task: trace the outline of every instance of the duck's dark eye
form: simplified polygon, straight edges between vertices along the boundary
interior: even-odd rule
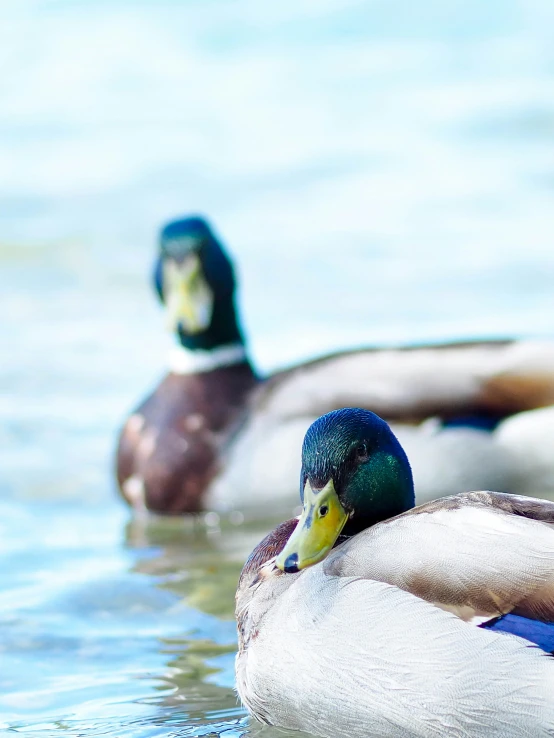
[[[358,463],[366,462],[369,457],[369,452],[367,443],[363,442],[356,447],[355,452],[355,458]]]
[[[329,510],[328,506],[326,505],[321,505],[318,512],[319,512],[319,516],[322,518],[326,516]]]

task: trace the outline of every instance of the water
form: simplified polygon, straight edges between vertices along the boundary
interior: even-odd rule
[[[114,491],[111,468],[116,431],[123,417],[163,373],[168,340],[147,280],[156,229],[165,218],[194,210],[209,214],[238,260],[242,283],[241,306],[255,362],[266,370],[345,345],[478,336],[552,334],[554,263],[554,48],[551,42],[554,8],[547,0],[441,2],[298,0],[263,6],[251,0],[162,2],[23,0],[0,5],[0,284],[2,290],[0,388],[0,733],[30,736],[239,736],[245,732],[269,738],[274,732],[249,723],[233,694],[233,592],[242,560],[274,521],[219,529],[188,521],[130,522]]]

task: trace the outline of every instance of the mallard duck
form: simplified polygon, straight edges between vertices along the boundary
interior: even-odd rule
[[[300,486],[303,511],[300,517],[282,524],[257,546],[243,568],[236,597],[239,648],[235,663],[238,693],[251,714],[265,723],[333,738],[457,736],[461,738],[536,738],[554,735],[554,560],[554,502],[492,492],[469,492],[414,507],[414,484],[407,455],[387,423],[370,411],[348,408],[325,414],[310,427],[303,442]]]
[[[261,381],[249,358],[235,303],[236,281],[231,260],[206,220],[191,216],[168,224],[162,231],[154,278],[156,290],[167,311],[169,326],[178,340],[169,357],[169,372],[152,394],[131,414],[120,435],[117,457],[117,478],[124,498],[136,509],[176,514],[203,510],[267,512],[267,501],[289,511],[294,505],[297,476],[295,454],[308,427],[321,413],[350,404],[366,407],[393,421],[413,460],[418,500],[429,499],[444,491],[454,493],[478,487],[491,487],[509,491],[524,491],[526,476],[520,473],[510,446],[499,445],[491,431],[506,416],[554,403],[554,343],[543,341],[502,341],[393,349],[367,349],[343,352],[297,365]]]
[[[225,436],[239,419],[249,394],[258,380],[246,353],[245,341],[236,316],[235,297],[236,282],[232,264],[206,222],[202,218],[191,217],[168,224],[160,234],[160,252],[155,265],[154,282],[157,293],[167,309],[169,327],[176,333],[177,341],[169,356],[169,373],[126,422],[120,436],[117,452],[117,479],[124,498],[137,510],[149,509],[161,513],[197,512],[203,508],[203,497],[218,468],[218,455]]]

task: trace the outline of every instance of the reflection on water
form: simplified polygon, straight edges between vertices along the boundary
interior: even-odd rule
[[[260,522],[236,525],[224,520],[217,526],[209,526],[200,521],[163,519],[153,516],[149,518],[132,520],[126,527],[126,543],[140,553],[151,551],[151,546],[156,546],[157,553],[155,557],[148,555],[137,560],[134,571],[162,578],[163,582],[159,586],[184,598],[189,605],[223,619],[232,619],[234,615],[234,597],[238,577],[243,563],[252,549],[277,521]]]
[[[290,0],[263,6],[250,1],[29,2],[2,9],[0,54],[6,73],[0,78],[0,288],[2,292],[0,391],[0,731],[30,736],[128,737],[286,735],[248,722],[233,693],[234,589],[243,559],[274,522],[214,527],[191,521],[129,520],[114,491],[111,466],[117,424],[163,372],[168,341],[145,275],[151,266],[154,231],[162,220],[195,208],[211,216],[238,259],[246,328],[257,363],[264,369],[347,345],[483,335],[552,333],[554,266],[553,231],[554,47],[552,43],[553,5],[545,0],[471,0],[446,6],[441,0],[374,2],[330,0]]]
[[[34,551],[25,550],[20,535],[3,538],[4,567],[3,595],[0,599],[2,664],[0,707],[3,727],[28,735],[53,735],[62,730],[77,735],[106,735],[131,736],[184,735],[244,735],[248,725],[233,688],[233,667],[236,638],[233,611],[236,583],[245,554],[267,528],[258,527],[256,531],[233,526],[216,531],[200,522],[156,519],[134,521],[123,527],[124,517],[113,503],[103,508],[91,507],[86,515],[74,516],[71,507],[57,505],[55,516],[44,504],[25,518],[4,502],[2,519],[11,532],[16,515],[19,530],[34,540]],[[125,529],[125,541],[120,541],[121,529]],[[105,521],[108,512],[115,520]]]

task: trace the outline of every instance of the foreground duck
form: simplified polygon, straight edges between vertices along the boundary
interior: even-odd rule
[[[442,499],[414,508],[414,489],[410,465],[402,447],[387,424],[371,412],[351,408],[332,412],[318,419],[307,432],[302,449],[301,488],[303,515],[281,525],[256,547],[244,567],[238,587],[236,609],[239,638],[236,674],[238,693],[251,714],[263,722],[335,738],[397,737],[536,738],[554,735],[554,569],[554,503],[491,492],[472,492]]]
[[[554,463],[550,452],[554,412],[511,424],[509,433],[490,432],[496,424],[518,412],[554,404],[554,343],[537,341],[499,342],[344,352],[299,365],[260,381],[249,358],[235,303],[236,283],[232,262],[214,232],[202,218],[190,217],[170,223],[162,230],[155,272],[155,287],[167,311],[169,325],[177,340],[169,358],[169,374],[127,420],[120,437],[117,456],[117,477],[123,496],[135,509],[177,514],[204,510],[248,510],[265,514],[268,509],[293,508],[297,481],[296,454],[308,426],[322,413],[350,404],[370,408],[391,421],[412,457],[418,501],[478,487],[527,492],[529,478],[528,447],[539,450],[546,471],[538,481],[545,486],[534,493],[554,493]]]

